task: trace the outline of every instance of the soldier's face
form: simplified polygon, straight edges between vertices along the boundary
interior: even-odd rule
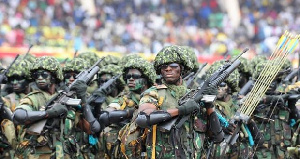
[[[15,75],[11,77],[10,76],[9,80],[13,88],[13,91],[17,93],[21,93],[25,92],[26,88],[27,88],[29,83],[25,78],[26,77],[22,76]]]
[[[146,84],[146,79],[142,77],[142,73],[139,70],[135,69],[129,69],[126,75],[126,81],[130,91],[140,91]]]
[[[44,90],[48,90],[50,88],[52,75],[51,74],[49,71],[43,70],[37,70],[37,71],[33,73],[33,79],[35,79],[35,81],[39,89]]]
[[[71,72],[66,72],[64,75],[65,84],[68,86],[74,81],[76,76],[77,76],[78,72],[70,71]]]
[[[178,81],[181,81],[179,80],[181,75],[180,73],[181,71],[180,65],[176,63],[172,63],[170,64],[162,65],[160,68],[162,77],[168,85],[169,84],[177,84]]]
[[[113,77],[111,74],[104,74],[100,76],[98,80],[98,85],[100,86],[104,84],[106,82]]]
[[[218,90],[217,99],[221,100],[225,98],[227,96],[229,87],[228,86],[226,83],[222,82],[218,87]]]

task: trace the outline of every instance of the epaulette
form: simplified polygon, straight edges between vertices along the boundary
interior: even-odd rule
[[[167,89],[167,86],[163,84],[154,86],[156,89]]]

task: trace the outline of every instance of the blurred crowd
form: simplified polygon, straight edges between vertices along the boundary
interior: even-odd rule
[[[200,54],[225,54],[237,52],[238,48],[248,47],[258,54],[269,54],[275,46],[280,36],[285,30],[296,31],[300,26],[300,13],[297,8],[300,6],[300,1],[292,0],[281,1],[271,0],[239,0],[241,17],[240,26],[236,28],[231,25],[229,16],[224,8],[223,4],[226,0],[104,0],[0,0],[0,47],[5,46],[12,46],[14,47],[34,45],[60,47],[64,48],[69,47],[73,47],[77,49],[94,48],[98,50],[110,52],[133,53],[157,53],[162,47],[170,44],[187,45],[195,48]]]

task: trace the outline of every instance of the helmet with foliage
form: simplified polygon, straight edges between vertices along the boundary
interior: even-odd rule
[[[119,66],[110,64],[102,67],[101,67],[99,72],[98,73],[98,79],[104,74],[109,74],[113,76],[118,76],[116,75],[122,74],[122,68]],[[123,89],[125,87],[125,83],[124,81],[120,76],[120,79],[119,77],[117,81],[118,85],[118,89],[119,88]]]
[[[143,59],[142,57],[137,54],[128,54],[124,56],[123,56],[119,62],[119,66],[124,66],[129,60],[134,59],[140,58]]]
[[[267,59],[267,57],[263,55],[258,55],[254,57],[250,62],[251,73],[253,77],[254,72],[255,74],[255,69],[256,65],[262,62],[265,62]]]
[[[193,70],[191,71],[196,72],[199,68],[199,64],[197,58],[197,57],[193,48],[188,46],[182,46],[183,48],[187,50],[187,56],[190,57],[190,61],[191,61],[193,65]]]
[[[239,84],[240,74],[236,68],[225,80],[225,81],[232,90],[234,92],[240,91],[239,90]],[[218,68],[224,64],[225,64],[226,61],[224,60],[220,60],[222,61],[217,61],[213,63],[207,71],[207,76],[205,77],[209,78]]]
[[[89,66],[89,67],[95,64],[99,59],[99,57],[96,53],[92,52],[86,52],[78,54],[77,58],[81,58],[88,62]]]
[[[30,69],[32,65],[32,63],[28,60],[17,60],[10,68],[8,71],[7,76],[7,77],[11,77],[15,75],[20,76],[22,76],[26,78],[27,79],[31,79],[30,73]]]
[[[248,59],[247,61],[247,59],[243,57],[239,57],[239,59],[241,63],[238,68],[238,70],[239,72],[244,74],[246,75],[250,75],[251,73],[251,68],[249,67],[250,63]],[[236,57],[234,56],[230,59],[234,59]]]
[[[155,71],[152,64],[149,62],[141,58],[137,58],[133,59],[133,58],[127,62],[123,68],[123,79],[125,79],[126,74],[127,70],[132,69],[136,69],[140,70],[144,77],[146,78],[150,85],[153,85],[155,83],[156,77]]]
[[[31,68],[31,73],[39,69],[43,69],[48,71],[52,73],[58,81],[58,82],[62,80],[63,80],[62,69],[59,62],[56,58],[49,56],[44,56],[37,58],[37,59],[35,63],[34,62]]]
[[[256,65],[254,69],[254,71],[252,75],[253,79],[257,80],[260,74],[266,65],[267,64],[263,61],[262,61]]]
[[[103,66],[111,64],[114,65],[118,65],[120,60],[120,58],[112,55],[107,55],[99,65],[100,66],[102,67]]]
[[[80,72],[88,68],[89,68],[89,63],[85,60],[81,58],[75,58],[71,60],[66,62],[63,68],[63,72],[68,72],[72,71],[75,72]]]
[[[167,46],[163,48],[163,49],[159,51],[154,60],[154,67],[158,75],[159,73],[160,75],[160,66],[164,64],[175,63],[181,64],[184,68],[184,71],[189,71],[193,69],[193,66],[191,61],[189,57],[188,58],[187,50],[182,48],[182,47],[174,45],[170,45],[172,46]]]

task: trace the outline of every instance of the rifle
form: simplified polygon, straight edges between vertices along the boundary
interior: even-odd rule
[[[196,101],[196,103],[198,103],[202,101],[211,102],[215,101],[216,95],[203,95],[204,90],[208,87],[216,87],[228,77],[230,73],[232,73],[241,63],[239,59],[241,55],[248,51],[249,49],[247,48],[234,59],[231,61],[226,62],[226,63],[217,69],[210,78],[209,78],[200,86],[195,90],[192,90],[187,93],[181,98],[179,100],[178,105],[182,105],[191,99]],[[170,120],[159,125],[162,128],[169,131],[175,123],[178,117],[178,116]],[[188,120],[189,116],[185,116],[180,120]],[[181,123],[185,123],[182,121],[178,122]]]
[[[254,84],[254,80],[250,79],[248,81],[240,90],[237,97],[241,96],[240,95],[244,96],[248,94],[246,93],[249,93],[251,89],[252,89]]]
[[[94,113],[96,114],[100,114],[101,112],[101,106],[104,102],[106,98],[107,95],[111,93],[112,89],[112,85],[113,86],[117,84],[117,79],[119,79],[121,75],[122,74],[120,74],[113,77],[103,84],[101,87],[94,91],[94,93],[89,98],[87,103],[92,106],[93,106],[95,111]],[[97,108],[97,109],[94,108],[98,107]]]
[[[195,72],[191,72],[191,73],[183,79],[186,81],[187,87],[189,89],[191,89],[194,83],[193,82],[198,75],[207,64],[208,63],[203,63],[205,64],[201,65],[201,68],[200,66],[196,73]]]
[[[298,76],[298,73],[300,69],[300,66],[299,68],[294,70],[291,72],[284,78],[283,83],[286,84],[290,84],[288,83],[292,81],[291,80],[295,77]]]
[[[68,90],[66,91],[61,91],[55,96],[47,102],[45,109],[45,110],[50,109],[50,108],[55,106],[56,105],[63,104],[69,106],[73,106],[77,107],[80,103],[81,105],[81,99],[75,99],[71,97],[74,97],[75,93],[74,91],[70,91],[70,88],[72,88],[74,84],[77,80],[81,80],[85,82],[85,83],[89,83],[93,78],[94,76],[100,69],[98,65],[104,58],[101,58],[92,66],[88,69],[81,72],[74,78],[76,78],[74,82],[68,86]],[[47,119],[44,119],[33,124],[28,128],[27,132],[33,134],[40,134],[46,125]],[[66,115],[64,114],[60,114],[61,118],[62,118]],[[54,121],[50,127],[54,125],[55,122]]]
[[[11,63],[7,69],[4,70],[6,71],[2,71],[4,72],[0,74],[0,84],[6,83],[7,81],[7,79],[6,74],[7,74],[9,70],[16,61],[18,59],[19,55],[19,53],[14,59],[12,63]]]
[[[34,45],[30,45],[30,48],[29,46],[28,50],[24,56],[23,59],[27,59],[26,58],[30,51],[33,46]]]

